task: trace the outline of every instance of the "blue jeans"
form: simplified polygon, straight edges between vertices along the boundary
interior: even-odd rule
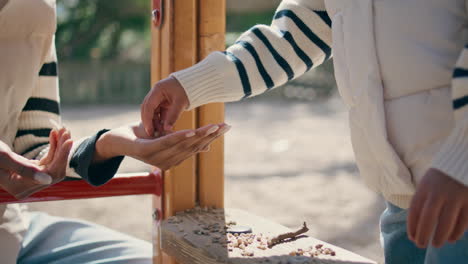
[[[112,230],[107,228],[86,222],[50,216],[42,213],[31,213],[31,225],[22,244],[17,264],[46,264],[63,263],[78,264],[82,263],[97,264],[105,264],[109,263],[118,264],[147,264],[152,263],[152,244]]]
[[[462,239],[453,244],[447,243],[442,247],[438,249],[430,246],[426,249],[419,249],[414,243],[408,239],[406,226],[407,222],[407,210],[402,209],[392,204],[387,203],[387,208],[382,214],[380,223],[381,229],[381,237],[384,250],[386,264],[461,264],[468,263],[468,233],[465,233]]]

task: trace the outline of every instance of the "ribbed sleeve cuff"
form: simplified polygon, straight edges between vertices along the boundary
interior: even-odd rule
[[[70,166],[75,172],[89,183],[95,186],[99,186],[104,184],[110,180],[116,173],[124,157],[122,156],[116,157],[100,163],[96,164],[92,164],[94,156],[96,143],[99,137],[110,130],[105,129],[100,131],[95,135],[82,141],[82,143],[78,146],[74,152],[70,161]]]
[[[433,161],[432,168],[438,169],[459,182],[468,187],[468,123],[466,119],[459,122],[457,126],[453,130],[451,134],[447,139],[445,143],[442,148]]]
[[[188,111],[202,105],[209,103],[235,101],[241,99],[243,95],[241,89],[240,81],[237,72],[231,62],[227,60],[223,53],[219,52],[214,52],[202,61],[193,66],[181,71],[176,72],[171,75],[178,80],[185,90],[189,99],[190,106],[189,104]]]

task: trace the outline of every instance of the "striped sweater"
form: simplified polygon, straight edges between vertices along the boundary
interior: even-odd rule
[[[243,34],[234,45],[230,47],[224,52],[211,53],[205,60],[193,67],[173,74],[186,89],[190,102],[190,108],[195,108],[205,103],[235,101],[257,95],[287,82],[302,75],[311,69],[321,64],[331,57],[331,21],[327,14],[323,1],[309,1],[307,6],[302,6],[293,1],[283,1],[270,26],[258,25]]]
[[[52,42],[51,48],[48,50],[45,61],[40,70],[37,77],[36,86],[31,95],[27,100],[19,119],[18,127],[13,145],[13,151],[30,159],[39,159],[47,153],[49,145],[49,134],[53,128],[58,128],[61,122],[60,115],[58,82],[57,59],[55,53],[55,46]]]
[[[300,76],[309,70],[321,64],[332,55],[332,23],[325,8],[325,0],[283,0],[275,15],[271,25],[258,25],[241,35],[235,44],[223,52],[216,52],[211,54],[201,62],[187,69],[172,74],[184,88],[190,101],[190,109],[212,102],[227,102],[241,100],[267,91]],[[462,164],[468,159],[468,45],[461,53],[458,63],[454,65],[452,85],[453,103],[453,110],[457,120],[452,133],[434,161],[433,167],[437,168],[467,185],[468,185],[468,166]]]
[[[49,146],[48,138],[50,131],[61,123],[59,98],[57,60],[54,43],[54,34],[56,29],[55,0],[9,0],[1,10],[0,17],[0,140],[9,146],[13,151],[31,159],[39,159],[47,153]],[[81,176],[92,184],[97,185],[102,184],[113,176],[119,165],[121,158],[113,159],[105,163],[93,165],[94,143],[105,130],[91,137],[75,142],[69,158],[69,165],[67,169],[67,176]],[[16,263],[17,257],[23,237],[29,227],[29,219],[28,214],[24,214],[24,208],[18,204],[0,205],[0,254],[2,263]]]
[[[19,118],[18,127],[13,144],[13,150],[17,153],[29,159],[39,159],[45,156],[49,149],[49,135],[52,129],[61,127],[59,90],[58,81],[58,68],[55,44],[52,42],[45,58],[45,62],[39,71],[35,88],[24,106]],[[83,178],[93,185],[102,185],[114,176],[123,158],[124,157],[118,157],[97,165],[92,164],[95,148],[95,144],[99,137],[109,130],[105,129],[88,138],[83,138],[75,142],[70,155],[66,173],[67,176]]]

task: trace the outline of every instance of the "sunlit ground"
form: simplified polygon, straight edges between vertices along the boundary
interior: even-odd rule
[[[226,137],[226,206],[240,208],[268,218],[290,227],[298,227],[303,219],[307,221],[311,230],[308,234],[362,255],[382,262],[382,251],[379,244],[378,222],[379,216],[384,208],[382,200],[366,188],[359,177],[353,158],[349,136],[346,112],[339,99],[333,98],[326,102],[316,103],[279,100],[267,102],[263,98],[227,105],[226,121],[234,127]],[[150,241],[151,227],[150,196],[135,197],[113,198],[37,204],[31,205],[32,209],[45,211],[55,215],[87,219]],[[139,120],[139,106],[102,106],[100,107],[76,107],[63,109],[64,122],[72,131],[75,138],[92,134],[101,128],[110,128]],[[124,172],[145,171],[149,167],[127,159],[120,171]]]

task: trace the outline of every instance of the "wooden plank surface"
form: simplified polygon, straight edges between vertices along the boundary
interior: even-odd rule
[[[198,195],[200,206],[213,206],[220,208],[224,208],[224,138],[219,138],[211,146],[210,152],[198,154]],[[203,59],[212,52],[224,50],[225,46],[226,10],[226,4],[225,0],[199,0],[198,38],[199,50],[199,59]],[[215,103],[199,107],[198,110],[198,126],[201,127],[210,124],[224,122],[224,104],[220,103]]]
[[[223,230],[226,225],[233,224],[240,226],[247,226],[252,228],[253,234],[264,239],[271,238],[280,234],[293,231],[284,226],[237,209],[202,209],[198,208],[181,213],[164,221],[162,225],[162,249],[182,264],[216,264],[220,263],[241,264],[266,263],[276,264],[284,263],[345,264],[375,264],[375,262],[343,249],[313,238],[306,236],[274,246],[270,249],[259,249],[260,242],[254,237],[254,244],[248,245],[245,250],[230,246],[228,235]],[[323,254],[314,257],[306,256],[291,256],[290,252],[296,252],[301,249],[305,251],[312,247],[316,252],[318,247],[323,249],[327,248],[334,252],[334,256]],[[253,252],[253,256],[242,256],[247,251]]]

